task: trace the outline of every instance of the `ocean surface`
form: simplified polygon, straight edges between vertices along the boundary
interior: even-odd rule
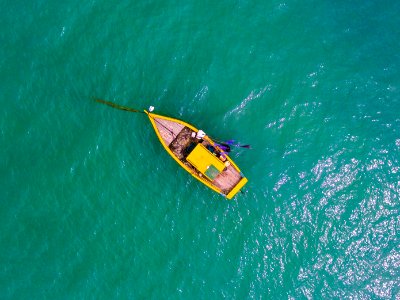
[[[0,2],[0,299],[400,299],[400,1],[344,1],[245,1],[169,1],[51,0],[23,1]],[[249,180],[244,192],[230,201],[213,192],[185,172],[163,149],[145,115],[120,111],[95,102],[96,97],[138,109],[155,106],[155,112],[184,119],[221,140],[235,139],[242,144],[251,144],[252,149],[236,148],[231,156]]]

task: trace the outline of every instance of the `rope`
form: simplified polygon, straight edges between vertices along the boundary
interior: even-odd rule
[[[109,101],[104,100],[100,99],[94,99],[96,102],[104,104],[117,109],[126,111],[130,112],[147,114],[143,111],[139,110],[128,107],[122,106]],[[174,138],[176,137],[173,131],[171,130],[154,118],[152,116],[148,115],[151,118],[169,132],[171,133]]]
[[[138,113],[145,113],[144,111],[138,110],[131,108],[119,105],[109,101],[107,101],[100,99],[94,99],[95,101],[112,107],[115,108],[126,111]]]

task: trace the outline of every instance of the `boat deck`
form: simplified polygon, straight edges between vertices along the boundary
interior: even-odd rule
[[[240,173],[231,165],[230,165],[213,180],[214,185],[218,187],[224,194],[228,194],[232,189],[234,187],[238,184],[242,177]]]
[[[198,176],[207,181],[220,190],[223,194],[227,195],[239,182],[243,178],[240,172],[235,167],[230,164],[227,165],[225,169],[212,180],[208,179],[190,164],[186,159],[190,151],[189,149],[191,144],[196,144],[200,142],[205,146],[212,146],[206,139],[200,140],[192,137],[192,133],[195,131],[184,125],[170,120],[159,118],[154,118],[155,124],[160,135],[166,145],[178,159],[192,170]],[[224,163],[226,160],[218,149],[216,149],[216,153],[213,153]]]
[[[177,136],[182,130],[185,126],[179,123],[160,118],[154,118],[157,128],[162,138],[165,142],[168,147],[171,143]]]

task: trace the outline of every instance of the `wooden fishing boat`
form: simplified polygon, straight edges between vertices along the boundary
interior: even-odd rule
[[[156,114],[145,110],[146,113],[161,143],[165,149],[178,164],[198,180],[213,190],[219,193],[228,199],[232,199],[243,187],[248,181],[234,162],[224,151],[220,145],[215,142],[201,130],[199,130],[190,124],[180,120]]]
[[[225,151],[223,144],[219,144],[214,141],[201,130],[199,130],[190,124],[177,119],[160,115],[153,113],[154,107],[150,106],[149,111],[145,110],[143,111],[119,105],[112,102],[99,99],[94,99],[96,101],[121,110],[137,113],[141,113],[147,115],[161,143],[165,149],[178,164],[198,180],[213,190],[219,193],[228,199],[232,199],[244,186],[248,181],[237,166],[228,155]],[[249,145],[233,145],[245,148],[249,148]]]

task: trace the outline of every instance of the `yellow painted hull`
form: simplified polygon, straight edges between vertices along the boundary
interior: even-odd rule
[[[183,163],[170,149],[161,135],[156,123],[155,119],[161,119],[173,122],[189,128],[195,132],[200,131],[192,125],[183,121],[177,119],[164,116],[152,113],[145,111],[148,116],[151,123],[156,133],[158,138],[166,151],[181,167],[191,174],[191,175],[214,191],[224,196],[228,199],[232,199],[248,181],[245,177],[242,177],[238,183],[231,190],[228,194],[224,194],[217,186],[213,185],[210,181],[203,177],[199,176],[199,174],[195,171]],[[234,168],[241,174],[240,170],[230,157],[226,156],[227,159]],[[218,147],[211,139],[207,137],[203,137],[213,146]]]

